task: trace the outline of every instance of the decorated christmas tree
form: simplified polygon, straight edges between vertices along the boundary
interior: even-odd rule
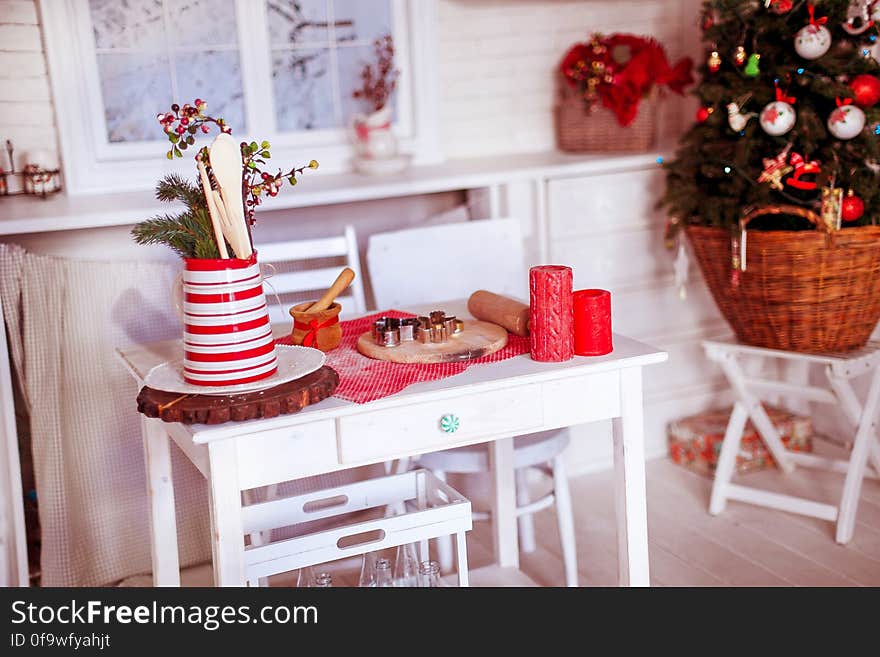
[[[702,80],[695,90],[700,100],[695,124],[682,139],[676,159],[665,164],[668,179],[664,203],[670,215],[670,232],[685,224],[735,228],[748,210],[770,206],[796,206],[813,210],[832,229],[875,223],[880,207],[880,169],[880,110],[876,105],[880,97],[880,0],[709,0],[704,3],[700,20],[706,50],[701,69]],[[783,212],[751,223],[748,228],[807,230],[812,224],[802,217]]]

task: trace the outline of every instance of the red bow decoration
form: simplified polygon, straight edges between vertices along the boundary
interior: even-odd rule
[[[650,92],[654,85],[665,86],[677,94],[683,94],[684,87],[694,82],[691,73],[692,59],[684,58],[671,67],[663,46],[655,39],[627,34],[614,34],[607,37],[594,36],[591,44],[581,43],[575,44],[566,54],[560,65],[561,72],[569,84],[582,90],[594,89],[602,105],[614,112],[620,125],[627,126],[635,119],[641,100]]]
[[[791,96],[786,96],[784,92],[777,85],[776,90],[776,101],[779,101],[787,103],[791,105],[795,104],[797,99]]]
[[[828,22],[828,17],[824,16],[818,19],[815,18],[815,7],[812,3],[808,5],[808,10],[810,18],[810,25],[817,27],[824,24]]]
[[[811,174],[818,174],[820,171],[820,162],[816,160],[812,160],[808,162],[798,153],[791,153],[790,162],[794,169],[792,177],[786,180],[786,184],[797,189],[809,191],[817,189],[818,185],[817,181],[812,181],[800,180],[801,176]]]
[[[316,340],[318,330],[338,323],[338,316],[334,316],[320,323],[317,319],[312,320],[307,324],[297,321],[294,322],[294,328],[297,329],[307,331],[303,339],[302,345],[308,347],[313,346]]]
[[[842,107],[847,105],[851,105],[854,102],[852,98],[845,98],[837,97],[836,99],[836,103],[837,107]]]

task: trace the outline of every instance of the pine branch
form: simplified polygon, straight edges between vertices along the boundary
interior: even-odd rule
[[[134,226],[131,232],[133,238],[137,243],[142,245],[163,244],[169,247],[182,257],[193,257],[196,239],[192,232],[188,230],[182,219],[184,215],[175,216],[166,214],[139,223]]]
[[[191,209],[195,207],[205,207],[206,203],[201,189],[177,173],[172,173],[167,175],[158,182],[155,193],[157,199],[164,202],[170,202],[179,201],[184,203]]]

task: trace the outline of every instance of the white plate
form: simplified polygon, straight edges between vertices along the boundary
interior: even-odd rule
[[[278,364],[278,370],[274,375],[256,382],[226,386],[204,386],[187,383],[183,377],[183,359],[174,360],[153,367],[145,377],[145,385],[158,390],[187,394],[225,395],[262,390],[301,378],[321,368],[325,361],[325,355],[322,351],[310,347],[277,345],[276,349]]]

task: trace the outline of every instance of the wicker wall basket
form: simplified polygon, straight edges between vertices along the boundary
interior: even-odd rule
[[[880,319],[880,227],[872,226],[850,228],[830,233],[823,231],[747,231],[746,271],[740,271],[735,285],[731,264],[731,233],[721,228],[689,226],[686,230],[700,267],[714,299],[741,342],[761,347],[811,353],[851,351],[864,346]],[[817,214],[796,206],[775,206],[760,209],[745,216],[742,223],[745,227],[752,218],[768,214],[799,214],[822,226]]]
[[[594,152],[598,153],[621,152],[648,152],[655,146],[657,129],[658,95],[656,88],[640,103],[637,116],[631,124],[625,127],[621,126],[613,112],[599,105],[594,111],[590,111],[578,90],[571,87],[565,80],[560,78],[558,82],[557,103],[554,109],[557,145],[560,150],[570,152]]]

